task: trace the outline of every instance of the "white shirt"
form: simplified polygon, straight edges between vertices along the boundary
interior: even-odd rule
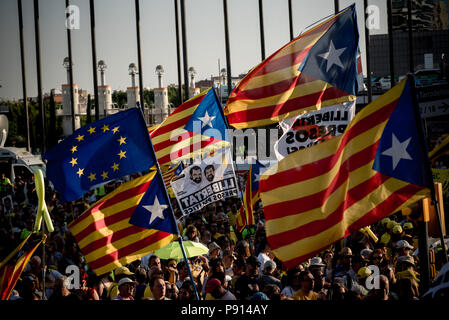
[[[265,262],[271,260],[265,253],[261,252],[260,252],[258,256],[258,259],[261,264],[260,268],[259,269],[259,275],[263,275],[263,271]]]

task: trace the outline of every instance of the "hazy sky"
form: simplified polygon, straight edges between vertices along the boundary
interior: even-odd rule
[[[118,89],[125,90],[131,81],[127,71],[130,62],[137,62],[135,15],[134,0],[95,0],[97,60],[105,60],[107,64],[106,81],[114,90]],[[158,84],[154,68],[160,64],[165,68],[164,86],[177,82],[176,46],[174,4],[174,0],[140,0],[143,77],[145,87],[154,87]],[[223,69],[226,62],[224,37],[223,0],[185,0],[189,67],[193,66],[197,71],[196,81],[218,75],[218,59]],[[60,88],[66,81],[66,71],[62,65],[63,59],[68,55],[65,22],[65,0],[40,0],[40,26],[43,91],[48,92],[53,88]],[[258,9],[258,0],[228,0],[228,11],[232,75],[236,76],[241,73],[245,73],[261,61]],[[19,34],[18,27],[17,0],[0,0],[0,99],[22,98]],[[72,50],[74,66],[74,81],[81,88],[93,93],[89,6],[89,0],[71,0],[70,3],[80,8],[80,30],[72,30]],[[263,0],[266,57],[289,41],[288,0]],[[334,0],[293,0],[293,11],[294,31],[295,37],[311,24],[334,12]],[[24,33],[28,96],[37,96],[36,64],[34,34],[33,0],[23,0]],[[380,10],[380,28],[371,33],[386,33],[387,20],[385,0],[370,0],[368,4],[378,6]],[[362,54],[364,50],[363,0],[356,0],[356,4]],[[340,0],[340,10],[355,1]]]

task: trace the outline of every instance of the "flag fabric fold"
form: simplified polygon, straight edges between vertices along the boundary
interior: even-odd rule
[[[177,226],[170,208],[164,188],[162,177],[157,171],[152,171],[147,175],[137,178],[122,185],[95,203],[76,220],[69,225],[69,229],[75,238],[88,264],[97,275],[106,273],[120,266],[127,264],[148,254],[170,243],[178,232]]]
[[[229,145],[226,120],[220,102],[214,89],[210,88],[182,104],[178,107],[157,127],[150,132],[151,137],[159,164],[162,166],[176,163],[182,160],[196,157],[200,154],[220,149]]]
[[[79,198],[93,187],[111,180],[130,174],[147,170],[153,166],[156,162],[147,128],[139,108],[131,108],[104,118],[80,128],[53,148],[44,154],[44,159],[48,160],[46,175],[53,184],[56,190],[64,201],[72,201]]]
[[[230,125],[238,129],[263,126],[275,123],[301,114],[328,106],[356,100],[357,90],[357,74],[358,32],[355,5],[352,5],[296,38],[277,51],[250,71],[239,83],[228,98],[225,114]]]
[[[5,260],[1,262],[0,267],[0,300],[9,300],[12,291],[26,266],[36,250],[42,242],[42,240],[37,243],[36,245],[26,252],[23,252],[14,264],[9,263],[14,256],[16,256],[30,238],[31,233]]]
[[[427,152],[419,133],[418,121],[415,117],[410,79],[406,78],[396,86],[360,111],[350,123],[343,134],[320,144],[294,152],[266,171],[260,181],[260,190],[266,221],[267,238],[274,253],[287,267],[293,267],[320,252],[330,245],[355,231],[395,212],[429,195],[432,182]]]

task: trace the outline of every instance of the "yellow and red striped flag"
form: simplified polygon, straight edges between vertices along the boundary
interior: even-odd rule
[[[176,163],[184,159],[193,158],[202,153],[210,152],[228,146],[227,126],[225,117],[221,105],[214,89],[210,88],[179,106],[160,125],[150,132],[151,138],[156,154],[160,166]]]
[[[170,168],[169,166],[167,169],[167,166],[161,167],[162,175],[164,182],[165,186],[167,189],[171,188],[171,184],[170,183],[171,181],[182,173],[182,163],[178,163],[180,164],[174,166]]]
[[[261,178],[260,183],[261,196],[266,220],[267,239],[275,255],[289,268],[295,266],[325,249],[331,244],[372,223],[387,216],[416,201],[429,196],[432,183],[430,167],[417,107],[413,108],[416,103],[412,94],[411,80],[406,78],[396,86],[360,111],[350,123],[342,135],[312,147],[300,150],[289,155],[267,171]]]
[[[291,41],[250,71],[239,83],[228,98],[225,114],[230,125],[238,129],[263,126],[275,123],[305,113],[329,106],[355,100],[357,92],[357,71],[358,33],[355,6],[352,5]]]
[[[33,255],[36,250],[42,242],[42,240],[38,242],[35,246],[31,248],[28,252],[24,252],[17,260],[14,264],[8,264],[11,260],[22,248],[31,236],[31,234],[26,238],[22,242],[5,260],[0,263],[0,300],[9,300],[11,293],[14,288],[24,269]]]
[[[125,183],[95,203],[76,220],[69,225],[69,230],[74,236],[82,252],[87,263],[97,275],[106,273],[120,266],[125,265],[150,253],[168,244],[174,239],[177,228],[172,215],[170,213],[164,195],[162,178],[155,170],[146,175]]]

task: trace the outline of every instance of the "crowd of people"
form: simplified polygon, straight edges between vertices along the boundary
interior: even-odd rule
[[[125,266],[119,267],[107,274],[97,275],[90,269],[67,226],[94,202],[117,187],[122,181],[115,181],[85,195],[79,202],[61,203],[55,191],[46,182],[46,202],[56,230],[49,234],[44,247],[40,246],[28,263],[9,300],[168,300],[280,300],[416,300],[421,298],[419,256],[415,253],[418,246],[416,224],[397,213],[370,226],[378,241],[365,232],[356,232],[317,255],[291,269],[286,269],[273,253],[267,240],[263,208],[259,202],[254,218],[256,223],[239,233],[235,228],[241,199],[231,198],[208,205],[200,211],[179,219],[178,224],[184,240],[200,242],[209,248],[208,254],[190,258],[188,264],[183,260],[165,260],[151,253]],[[22,240],[32,233],[37,203],[37,199],[33,176],[27,179],[19,177],[12,183],[2,175],[0,190],[2,199],[0,210],[0,260],[4,259]],[[80,270],[80,284],[74,284],[69,271],[72,265]],[[28,250],[41,239],[41,235],[33,234],[23,249]],[[435,267],[438,271],[442,266],[442,250],[436,253]],[[189,266],[194,281],[189,276]],[[13,200],[10,205],[5,199]]]

